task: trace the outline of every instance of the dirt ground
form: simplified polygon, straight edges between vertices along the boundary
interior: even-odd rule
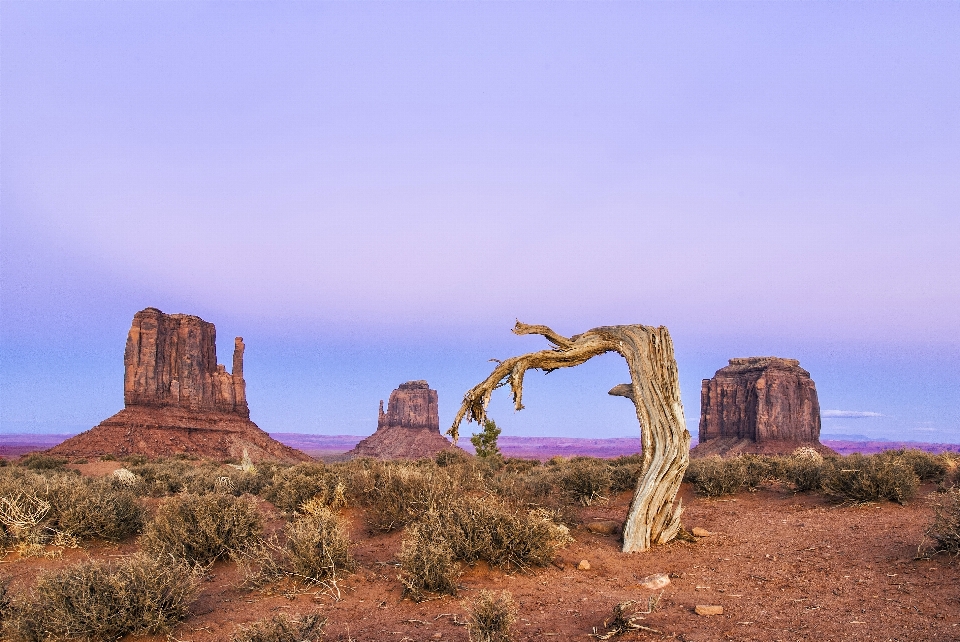
[[[557,565],[524,573],[510,573],[480,565],[464,570],[460,595],[416,603],[403,599],[396,561],[401,534],[370,534],[359,511],[346,511],[360,569],[334,585],[297,594],[266,594],[239,589],[236,566],[226,561],[212,566],[191,616],[174,630],[169,640],[196,642],[228,640],[237,627],[277,613],[295,615],[319,612],[328,618],[327,639],[345,641],[467,641],[466,607],[480,589],[510,590],[519,610],[514,640],[587,639],[609,619],[615,603],[630,599],[645,607],[651,595],[660,597],[655,609],[640,622],[650,630],[632,632],[616,639],[704,641],[715,640],[792,641],[799,640],[960,641],[960,559],[941,556],[928,560],[916,560],[917,546],[933,513],[923,498],[935,489],[927,484],[907,507],[891,503],[837,507],[814,495],[798,495],[776,486],[719,500],[698,499],[684,484],[685,526],[704,528],[713,534],[694,543],[675,542],[641,554],[620,554],[618,536],[594,534],[579,526],[571,531],[576,541],[563,550]],[[116,546],[102,545],[64,551],[60,559],[17,559],[12,555],[2,562],[0,573],[11,579],[12,593],[26,590],[40,571],[91,557],[115,556],[135,551],[136,541]],[[581,509],[583,520],[625,518],[630,495],[625,493],[602,504]],[[637,586],[640,579],[655,573],[668,573],[672,581],[661,591],[648,591]],[[722,615],[697,616],[695,605],[722,605]],[[123,639],[160,642],[166,635]],[[578,570],[580,560],[588,560],[590,570]],[[84,472],[104,474],[111,465]]]

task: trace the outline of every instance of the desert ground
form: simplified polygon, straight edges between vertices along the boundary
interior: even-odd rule
[[[230,639],[241,627],[281,613],[291,618],[317,613],[326,619],[323,640],[469,640],[467,622],[472,602],[481,590],[510,591],[517,612],[511,635],[514,640],[585,639],[606,632],[615,604],[631,600],[637,626],[616,639],[737,640],[773,641],[814,640],[960,640],[960,558],[949,555],[918,556],[933,515],[931,503],[943,486],[924,482],[909,502],[837,503],[818,493],[798,493],[781,481],[765,481],[757,489],[714,498],[698,496],[689,482],[681,487],[685,528],[710,535],[660,546],[643,553],[621,554],[617,535],[592,532],[590,523],[625,520],[632,492],[608,493],[587,505],[567,502],[566,515],[573,541],[559,548],[551,564],[539,568],[493,567],[482,561],[462,567],[455,595],[427,595],[420,603],[405,595],[398,558],[404,531],[383,532],[372,527],[363,508],[351,505],[339,509],[357,565],[353,571],[321,583],[274,582],[257,589],[245,587],[236,562],[218,560],[204,570],[199,593],[186,618],[166,634],[127,636],[122,640],[203,642]],[[47,545],[41,554],[23,555],[10,549],[0,566],[0,576],[8,581],[10,596],[27,595],[39,576],[87,559],[119,559],[140,549],[140,538],[133,536],[112,544],[95,540],[73,547]],[[279,533],[289,519],[264,498],[255,499],[268,533]],[[108,476],[126,464],[114,460],[67,465],[85,476]],[[670,584],[650,591],[640,585],[646,577],[667,573]],[[722,606],[722,615],[698,615],[697,605]],[[145,497],[149,518],[164,499]]]

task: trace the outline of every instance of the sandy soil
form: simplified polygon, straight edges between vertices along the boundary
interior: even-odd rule
[[[239,589],[236,567],[229,562],[213,565],[190,617],[173,631],[172,640],[199,642],[227,640],[236,627],[279,612],[294,615],[319,611],[328,618],[327,639],[369,641],[469,640],[464,622],[469,601],[483,588],[510,591],[520,610],[514,639],[586,639],[608,619],[616,602],[660,596],[658,605],[641,623],[653,631],[632,632],[618,639],[737,640],[841,640],[960,641],[960,558],[914,559],[932,512],[922,498],[935,489],[924,485],[918,499],[905,507],[890,503],[835,507],[816,495],[797,495],[776,486],[722,500],[699,499],[684,485],[685,525],[713,532],[695,544],[677,542],[640,554],[620,554],[617,537],[594,534],[581,527],[572,530],[576,541],[561,552],[559,565],[524,573],[509,573],[482,565],[464,570],[461,595],[416,603],[403,599],[395,559],[400,543],[400,534],[370,534],[359,511],[346,511],[360,567],[357,572],[322,590],[272,595]],[[60,559],[18,559],[10,555],[0,567],[15,593],[26,589],[41,569],[54,568],[87,557],[115,556],[136,550],[135,541],[116,546],[99,546],[65,551]],[[581,510],[583,520],[624,519],[630,498],[626,494]],[[672,582],[661,591],[646,591],[637,586],[641,577],[668,572]],[[723,615],[701,616],[694,612],[695,605],[722,605]],[[160,642],[164,636],[125,639]],[[577,563],[586,559],[591,570],[578,570]]]

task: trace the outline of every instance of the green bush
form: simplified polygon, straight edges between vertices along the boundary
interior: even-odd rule
[[[821,485],[825,495],[837,501],[860,503],[888,500],[903,504],[913,498],[919,486],[919,480],[912,466],[904,462],[900,458],[880,455],[868,456],[854,454],[843,458],[832,459],[825,462]]]
[[[502,454],[498,447],[498,440],[501,430],[492,419],[486,419],[484,423],[482,431],[471,436],[470,440],[475,449],[476,456],[483,459],[502,459]]]
[[[141,555],[128,558],[114,565],[100,561],[87,561],[51,574],[42,575],[26,600],[13,606],[7,629],[12,638],[31,642],[45,642],[49,640],[114,640],[128,634],[162,633],[187,616],[188,608],[198,593],[199,577],[192,567],[176,560],[155,558]]]
[[[242,628],[231,636],[232,642],[318,642],[322,637],[326,619],[318,614],[304,616],[297,620],[291,620],[283,615],[276,615],[269,619],[259,621],[248,628]]]
[[[510,628],[517,618],[517,610],[510,593],[505,590],[498,595],[486,590],[481,590],[472,606],[468,621],[468,629],[471,642],[511,642]]]
[[[256,542],[262,530],[261,516],[255,501],[250,498],[219,494],[200,495],[183,494],[168,499],[160,506],[153,520],[148,523],[143,538],[143,547],[154,554],[171,555],[179,559],[202,563],[207,563],[240,551]]]

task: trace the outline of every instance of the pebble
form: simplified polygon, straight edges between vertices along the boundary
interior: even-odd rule
[[[579,561],[578,568],[580,570],[590,570],[591,566],[588,561],[586,559]]]
[[[657,590],[670,584],[670,580],[668,575],[664,573],[658,573],[656,574],[650,575],[643,578],[639,581],[639,587],[648,590]]]
[[[697,537],[710,537],[713,533],[703,528],[699,527],[694,527],[692,530],[692,534]]]
[[[695,605],[695,612],[699,615],[706,616],[723,615],[723,607],[718,605]]]

